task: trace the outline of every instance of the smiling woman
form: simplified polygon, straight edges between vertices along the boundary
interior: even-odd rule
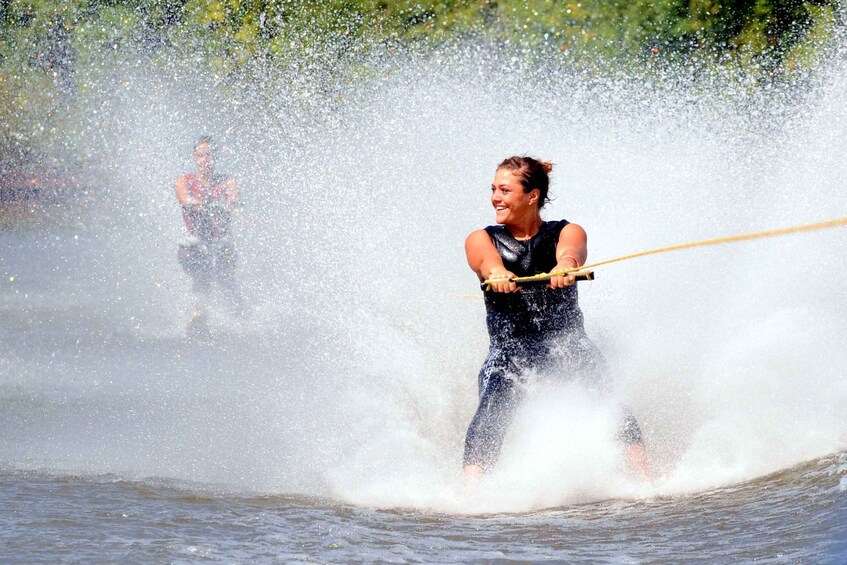
[[[549,200],[549,174],[554,166],[548,162],[543,162],[527,157],[511,157],[500,163],[491,187],[491,201],[495,211],[495,222],[501,224],[517,241],[530,241],[546,223],[541,219],[540,210]],[[483,278],[503,279],[495,290],[499,292],[516,292],[517,286],[509,280],[519,275],[505,269],[503,261],[492,253],[496,250],[488,245],[490,229],[475,231],[468,240],[468,258],[472,268]],[[585,231],[580,226],[566,222],[560,227],[554,266],[547,271],[560,271],[579,266],[584,263],[587,256],[587,239]],[[574,281],[572,276],[558,276],[552,278],[550,284],[554,289],[572,285]],[[475,268],[477,263],[482,269]]]
[[[468,264],[481,280],[487,279],[491,284],[485,298],[490,349],[479,375],[480,403],[466,435],[464,462],[466,476],[472,480],[490,469],[499,455],[506,432],[521,398],[530,374],[541,374],[578,381],[597,391],[603,388],[605,373],[602,355],[585,333],[574,276],[565,273],[551,277],[547,286],[519,288],[514,278],[581,267],[587,257],[587,235],[581,227],[565,220],[547,222],[541,219],[540,210],[548,200],[549,176],[553,164],[528,157],[516,157],[505,159],[498,167],[491,188],[491,198],[497,225],[472,232],[465,243]],[[633,416],[624,409],[618,436],[627,446],[628,463],[644,475],[649,476],[640,429]]]

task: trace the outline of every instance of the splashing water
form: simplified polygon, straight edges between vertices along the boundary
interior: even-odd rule
[[[80,148],[101,159],[91,162],[98,198],[74,225],[39,235],[5,234],[15,246],[39,253],[29,262],[7,250],[6,269],[25,281],[4,295],[3,310],[18,314],[4,336],[8,355],[0,386],[13,414],[1,440],[3,465],[171,477],[250,491],[317,494],[365,505],[426,507],[454,511],[520,511],[584,500],[685,492],[741,481],[839,450],[846,445],[847,291],[841,282],[847,246],[843,230],[653,256],[597,269],[598,280],[580,287],[588,330],[611,362],[616,398],[638,415],[659,479],[647,486],[623,471],[622,449],[614,442],[612,409],[571,384],[541,390],[527,401],[509,436],[500,464],[475,493],[465,494],[460,470],[463,435],[476,404],[476,376],[487,346],[482,303],[462,251],[466,234],[493,221],[487,191],[497,162],[510,154],[531,154],[556,163],[547,219],[567,218],[587,228],[591,261],[679,242],[844,216],[845,161],[838,150],[847,136],[845,64],[837,55],[815,81],[798,88],[750,88],[727,76],[689,84],[664,78],[601,77],[553,64],[529,64],[473,47],[425,56],[395,55],[368,62],[375,71],[318,92],[301,92],[291,76],[246,80],[233,94],[207,77],[166,70],[145,59],[95,77],[86,104],[101,111],[81,117]],[[218,167],[238,180],[246,203],[239,219],[240,275],[254,312],[246,327],[234,328],[223,314],[213,320],[218,337],[202,346],[182,340],[191,290],[175,259],[182,226],[172,187],[175,177],[191,168],[191,142],[202,133],[213,133],[224,147]]]

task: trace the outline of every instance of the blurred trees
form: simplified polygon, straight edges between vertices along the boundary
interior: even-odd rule
[[[734,65],[771,77],[811,63],[819,46],[835,33],[842,0],[325,0],[317,3],[303,0],[6,0],[0,3],[0,164],[33,160],[33,152],[65,125],[73,93],[86,90],[85,73],[108,64],[114,55],[131,48],[155,57],[160,53],[182,53],[224,77],[256,64],[310,69],[336,66],[355,53],[384,46],[400,49],[475,40],[583,61],[597,59],[638,66],[659,61],[671,64],[698,61],[699,66]]]

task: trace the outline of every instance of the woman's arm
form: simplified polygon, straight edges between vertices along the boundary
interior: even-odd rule
[[[181,176],[176,180],[175,191],[177,199],[181,206],[200,205],[203,203],[198,199],[191,196],[188,191],[188,181],[186,176]]]
[[[556,249],[556,255],[557,263],[552,272],[562,271],[584,265],[587,258],[587,234],[581,226],[572,223],[565,226],[560,234]],[[575,278],[571,275],[550,277],[550,288],[559,288],[574,284]]]
[[[226,191],[227,202],[231,210],[240,207],[240,192],[234,180],[228,178],[225,183]]]
[[[466,240],[465,247],[468,264],[481,280],[492,280],[491,289],[496,292],[514,292],[518,291],[516,283],[510,281],[515,275],[506,269],[501,258],[489,236],[485,230],[476,230],[470,234]]]

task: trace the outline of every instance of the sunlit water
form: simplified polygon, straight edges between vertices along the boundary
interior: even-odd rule
[[[578,560],[621,563],[675,560],[691,555],[730,560],[839,562],[847,535],[844,450],[847,445],[847,288],[843,283],[847,242],[844,229],[649,257],[598,268],[596,281],[580,287],[588,331],[603,349],[616,379],[614,395],[602,402],[573,384],[534,390],[511,431],[499,467],[470,493],[460,473],[462,440],[476,402],[476,374],[488,346],[477,282],[465,263],[462,244],[467,233],[492,221],[487,189],[497,162],[507,155],[526,153],[555,161],[553,201],[544,217],[579,222],[589,233],[590,261],[697,239],[845,216],[847,85],[839,56],[801,88],[752,87],[726,76],[688,86],[664,79],[600,78],[553,65],[529,65],[469,48],[431,57],[387,58],[369,72],[314,93],[292,81],[245,86],[234,98],[203,76],[175,76],[142,61],[97,76],[87,103],[101,111],[81,121],[81,146],[91,153],[91,198],[67,205],[56,223],[0,234],[2,280],[0,342],[1,558],[297,560]],[[243,324],[215,309],[210,341],[187,341],[184,330],[193,298],[175,257],[183,232],[172,181],[189,168],[193,139],[211,131],[225,147],[218,166],[238,180],[246,201],[238,222],[242,281],[253,311]],[[627,473],[613,430],[613,404],[626,403],[640,420],[658,478],[649,484]]]

